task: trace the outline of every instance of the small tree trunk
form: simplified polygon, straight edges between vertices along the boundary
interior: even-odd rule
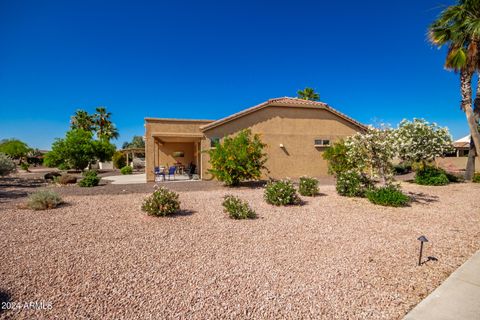
[[[477,155],[475,144],[472,135],[470,141],[468,157],[466,169],[464,178],[468,181],[471,181],[474,175],[475,171],[475,159]],[[473,110],[475,122],[477,125],[477,132],[478,130],[478,124],[480,117],[480,75],[477,80],[476,96],[474,102],[474,108]]]
[[[470,131],[471,136],[473,140],[475,147],[476,154],[480,154],[480,133],[478,130],[478,121],[474,113],[472,106],[472,89],[471,87],[472,73],[462,69],[461,74],[461,86],[462,102],[461,109],[465,112]]]
[[[471,181],[474,175],[475,171],[475,160],[477,153],[476,155],[475,146],[473,140],[474,139],[470,139],[470,144],[466,169],[465,174],[465,180],[470,181]]]

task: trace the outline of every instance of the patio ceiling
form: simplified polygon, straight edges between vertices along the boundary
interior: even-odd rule
[[[161,143],[174,142],[200,142],[201,140],[204,136],[202,133],[152,133],[152,137]]]

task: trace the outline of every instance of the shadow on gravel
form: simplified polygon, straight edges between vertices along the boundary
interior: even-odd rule
[[[426,194],[422,192],[418,193],[412,192],[408,192],[407,195],[411,197],[413,203],[414,202],[422,204],[426,204],[434,202],[438,202],[439,197]]]
[[[45,181],[42,179],[25,179],[14,177],[4,177],[0,179],[0,203],[21,198],[28,196],[30,189],[39,188],[45,186]],[[12,190],[2,190],[3,188],[7,189],[7,188]]]
[[[45,185],[45,180],[43,179],[25,179],[13,177],[2,177],[4,178],[0,178],[0,188],[10,187],[11,188],[35,188],[40,187]]]
[[[250,181],[242,182],[237,186],[240,188],[256,189],[266,187],[264,186],[268,183],[267,182],[266,180],[260,180],[258,181]],[[234,188],[238,188],[236,187],[231,187]]]
[[[197,212],[196,211],[190,210],[180,210],[176,212],[175,213],[168,216],[170,218],[174,218],[188,216],[192,215]]]
[[[17,190],[12,190],[10,191],[0,191],[0,203],[5,202],[6,202],[9,200],[13,200],[26,197],[29,194],[25,191]]]
[[[7,303],[11,301],[11,294],[6,291],[2,289],[0,289],[0,306],[2,306]],[[1,307],[0,307],[0,315],[5,309]]]

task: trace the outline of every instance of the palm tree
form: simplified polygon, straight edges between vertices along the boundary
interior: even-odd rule
[[[105,107],[97,107],[96,112],[93,117],[94,119],[94,123],[97,136],[100,139],[105,139],[109,140],[112,139],[116,139],[120,136],[117,129],[110,119],[111,117],[111,113],[107,111]]]
[[[303,90],[298,90],[297,92],[298,98],[306,100],[318,101],[320,98],[319,94],[315,92],[315,91],[313,88],[307,87]]]
[[[474,73],[479,70],[480,20],[480,2],[477,0],[459,0],[458,4],[447,8],[442,12],[437,20],[430,26],[429,31],[430,41],[435,45],[439,47],[445,45],[449,46],[445,64],[446,68],[460,73],[461,104],[461,108],[465,113],[476,153],[480,156],[480,133],[477,128],[478,120],[480,117],[480,99],[477,92],[475,111],[473,108],[472,99],[472,78]],[[479,82],[476,87],[480,86]]]
[[[93,117],[86,112],[86,111],[80,109],[75,112],[75,113],[71,118],[70,124],[72,129],[82,129],[86,131],[92,132],[94,129],[94,122]]]

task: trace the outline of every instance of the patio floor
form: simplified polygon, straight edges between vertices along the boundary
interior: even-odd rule
[[[147,174],[143,173],[142,174],[120,175],[104,177],[101,179],[109,180],[113,184],[137,184],[146,183],[146,175]],[[188,175],[176,175],[170,179],[169,179],[167,174],[165,182],[186,181],[187,181],[191,180]],[[162,178],[159,182],[164,182]]]

